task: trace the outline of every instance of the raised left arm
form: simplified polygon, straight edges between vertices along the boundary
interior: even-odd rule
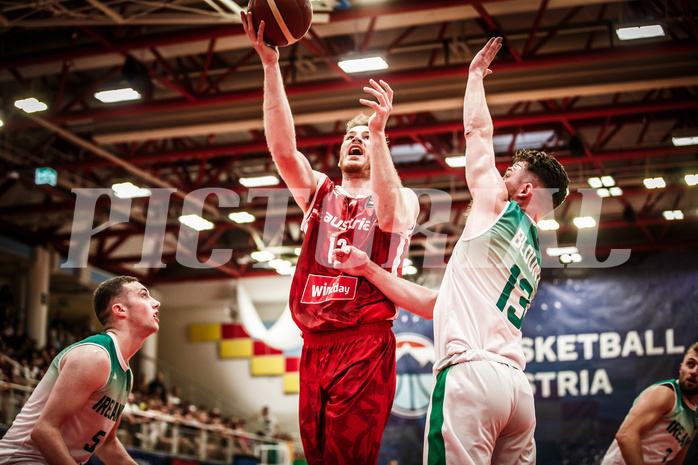
[[[371,165],[371,186],[379,227],[385,232],[400,232],[411,229],[414,225],[419,211],[419,206],[417,196],[411,189],[403,188],[392,160],[386,139],[385,127],[392,108],[393,91],[385,81],[381,80],[377,82],[371,78],[369,86],[364,87],[364,91],[375,96],[377,101],[361,99],[360,103],[373,108],[374,112],[368,121],[369,133],[369,145]]]

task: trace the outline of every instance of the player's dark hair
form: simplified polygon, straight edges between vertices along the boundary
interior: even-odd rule
[[[565,169],[555,158],[542,151],[527,149],[515,151],[513,159],[513,163],[523,162],[526,166],[527,171],[537,176],[546,188],[557,189],[553,196],[553,207],[555,208],[561,204],[565,199],[567,195],[569,183],[569,179]]]
[[[94,292],[93,297],[93,307],[96,315],[101,324],[105,326],[111,319],[111,308],[113,299],[119,297],[122,291],[124,285],[133,282],[138,282],[137,278],[129,276],[117,276],[101,283]]]

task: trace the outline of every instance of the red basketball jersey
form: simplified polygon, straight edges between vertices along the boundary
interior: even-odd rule
[[[397,307],[366,279],[345,274],[332,267],[331,252],[336,248],[351,245],[367,253],[376,264],[396,275],[401,276],[403,260],[407,253],[412,230],[399,233],[386,233],[378,227],[376,214],[371,197],[353,198],[326,177],[318,185],[314,199],[304,218],[302,229],[305,235],[290,293],[290,306],[293,318],[303,332],[329,331],[364,324],[393,319],[397,316]]]

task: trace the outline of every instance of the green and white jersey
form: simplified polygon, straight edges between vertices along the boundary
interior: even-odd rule
[[[675,395],[674,407],[671,412],[664,416],[641,437],[643,457],[645,465],[657,465],[670,461],[678,454],[681,449],[689,444],[695,436],[697,431],[697,418],[696,405],[689,404],[681,393],[677,379],[656,382],[653,386],[661,385],[670,387]],[[615,438],[602,461],[602,465],[625,465],[617,442]],[[636,397],[633,406],[638,401]]]
[[[40,382],[0,443],[0,464],[31,463],[47,463],[31,437],[31,433],[48,399],[60,372],[60,361],[68,352],[78,346],[93,345],[102,348],[110,356],[111,366],[109,377],[101,388],[93,393],[79,411],[61,427],[61,434],[72,456],[78,464],[84,464],[103,443],[104,439],[116,425],[125,405],[132,386],[132,374],[129,367],[123,359],[116,339],[112,333],[102,333],[87,338],[64,349],[52,362],[46,374]]]
[[[540,278],[541,260],[536,223],[519,208],[518,204],[510,201],[492,224],[481,233],[473,237],[461,236],[455,247],[447,267],[434,310],[434,323],[436,358],[436,371],[452,363],[485,359],[499,361],[513,365],[523,370],[525,366],[525,359],[521,347],[521,327],[523,319],[536,292]]]

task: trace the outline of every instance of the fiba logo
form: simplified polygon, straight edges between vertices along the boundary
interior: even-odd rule
[[[396,368],[397,374],[395,399],[393,404],[392,413],[403,418],[412,419],[424,417],[428,409],[433,383],[432,367],[435,360],[435,352],[432,340],[420,334],[407,332],[396,333]]]

